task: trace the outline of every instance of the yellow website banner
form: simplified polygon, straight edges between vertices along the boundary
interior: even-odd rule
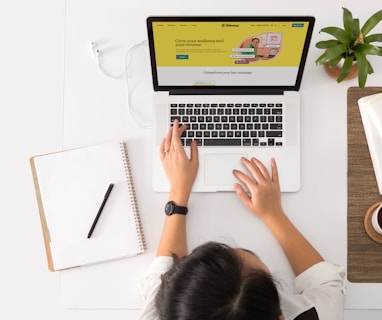
[[[154,22],[153,27],[157,67],[172,66],[225,66],[229,67],[236,66],[298,66],[301,58],[308,27],[308,22],[196,22],[190,22]]]

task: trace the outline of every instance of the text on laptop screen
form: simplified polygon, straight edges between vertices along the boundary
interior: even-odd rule
[[[294,86],[296,81],[307,35],[309,25],[309,21],[254,21],[153,21],[152,25],[158,83],[159,86]]]

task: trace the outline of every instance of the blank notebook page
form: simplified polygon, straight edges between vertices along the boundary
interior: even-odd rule
[[[114,142],[52,154],[35,158],[35,165],[39,183],[43,206],[50,237],[53,263],[56,270],[134,255],[142,251],[136,223],[134,215],[129,183],[126,179],[126,169],[120,143]],[[103,200],[106,191],[110,183],[114,183],[114,187],[108,199],[92,235],[90,239],[86,237]]]

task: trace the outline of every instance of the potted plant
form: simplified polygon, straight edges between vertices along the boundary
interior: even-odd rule
[[[351,12],[347,9],[343,7],[343,29],[336,27],[327,27],[320,30],[320,33],[323,32],[333,35],[334,39],[316,42],[316,47],[320,49],[326,49],[324,53],[316,59],[316,65],[326,65],[328,70],[338,68],[338,65],[341,65],[341,70],[337,76],[337,82],[344,80],[350,73],[354,64],[358,75],[358,81],[359,87],[363,88],[366,83],[367,75],[375,72],[367,58],[368,55],[377,55],[382,56],[382,47],[372,44],[375,42],[382,42],[382,33],[369,35],[369,33],[382,19],[382,10],[378,11],[369,18],[360,29],[360,23],[358,18],[354,18]]]

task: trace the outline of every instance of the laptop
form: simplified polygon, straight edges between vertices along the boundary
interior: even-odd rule
[[[316,18],[309,16],[279,16],[193,17],[189,16],[177,17],[156,16],[147,18],[148,37],[154,93],[153,155],[152,166],[152,189],[158,192],[168,192],[170,187],[162,167],[159,155],[160,144],[175,119],[187,124],[190,129],[180,138],[188,155],[190,141],[194,140],[198,141],[200,166],[193,188],[194,192],[234,191],[233,185],[237,180],[232,173],[233,169],[245,170],[240,161],[241,157],[257,157],[270,169],[270,160],[273,156],[278,164],[281,192],[297,192],[300,188],[300,98],[299,91],[314,24]]]

